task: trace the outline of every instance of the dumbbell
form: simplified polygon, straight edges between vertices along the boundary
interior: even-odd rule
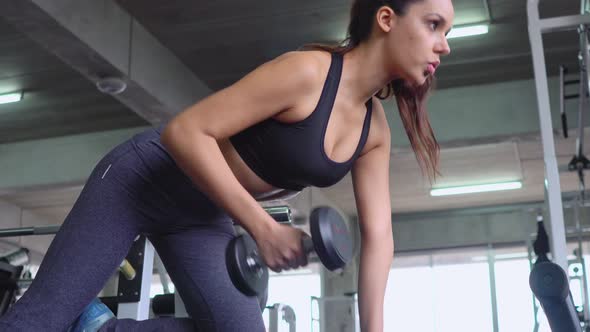
[[[226,251],[226,256],[227,268],[232,280],[235,284],[242,285],[251,285],[242,288],[247,295],[258,296],[261,303],[266,303],[265,293],[268,283],[268,270],[259,270],[256,276],[249,275],[244,271],[247,265],[254,266],[260,263],[251,261],[261,259],[257,253],[257,246],[254,240],[248,234],[244,234],[232,240]],[[277,222],[283,224],[292,224],[291,209],[287,206],[274,206],[272,207],[265,207],[264,210]]]
[[[331,271],[345,266],[352,259],[352,243],[351,236],[342,217],[335,209],[328,207],[318,207],[313,210],[310,216],[310,228],[311,236],[304,236],[302,245],[306,254],[316,254],[324,266]],[[228,246],[226,253],[227,268],[231,279],[235,286],[243,293],[249,296],[257,296],[264,293],[268,285],[269,272],[267,267],[258,253],[255,241],[246,233],[233,239]]]

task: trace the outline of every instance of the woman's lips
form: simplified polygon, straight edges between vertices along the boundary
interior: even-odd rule
[[[431,75],[435,75],[434,74],[436,70],[436,66],[434,64],[430,63],[429,65],[428,63],[427,69],[427,73]]]

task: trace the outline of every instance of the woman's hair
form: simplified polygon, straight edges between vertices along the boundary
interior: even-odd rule
[[[412,86],[401,79],[397,79],[390,82],[374,96],[382,100],[395,96],[400,116],[411,145],[422,171],[427,173],[428,177],[433,181],[438,173],[439,153],[440,148],[430,124],[426,108],[426,101],[429,92],[434,85],[433,76],[428,76],[426,82],[420,86]],[[304,45],[301,50],[323,50],[333,53],[344,54],[350,51],[363,42],[369,39],[373,25],[373,21],[377,10],[383,6],[389,6],[397,15],[404,16],[410,4],[418,2],[423,0],[354,0],[351,10],[351,18],[347,33],[347,38],[338,45],[312,44]]]

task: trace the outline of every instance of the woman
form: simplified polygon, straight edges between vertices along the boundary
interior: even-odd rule
[[[424,107],[426,97],[441,56],[450,52],[446,37],[454,15],[451,0],[356,0],[352,7],[349,37],[343,47],[310,46],[304,51],[287,53],[261,66],[233,85],[206,98],[175,117],[164,129],[149,130],[118,146],[98,163],[74,207],[51,245],[34,282],[18,303],[0,321],[0,328],[12,331],[63,330],[73,323],[70,330],[133,331],[177,330],[222,331],[264,331],[257,299],[240,294],[231,283],[225,265],[224,250],[233,236],[232,219],[238,221],[253,237],[266,264],[275,272],[307,264],[301,245],[302,231],[277,224],[259,205],[256,198],[280,195],[310,186],[328,186],[335,183],[351,170],[362,238],[358,289],[361,327],[363,331],[381,331],[383,327],[383,296],[393,253],[389,184],[390,132],[380,100],[395,94],[405,128],[420,165],[431,177],[436,175],[438,148]],[[192,319],[117,320],[94,298],[126,254],[137,234],[146,234],[160,255]]]

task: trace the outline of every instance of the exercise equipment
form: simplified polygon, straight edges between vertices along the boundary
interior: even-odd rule
[[[310,216],[310,228],[311,236],[304,236],[302,243],[304,251],[307,255],[315,253],[324,266],[331,271],[343,267],[351,260],[353,251],[351,236],[342,217],[335,209],[328,207],[318,207],[313,210]],[[257,296],[266,290],[268,283],[268,268],[264,263],[258,253],[255,241],[246,233],[233,239],[228,246],[226,253],[227,266],[230,277],[235,286],[243,293],[250,296]]]
[[[295,312],[291,306],[284,304],[280,303],[276,303],[273,305],[268,307],[269,311],[269,331],[279,331],[279,323],[282,321],[288,324],[288,332],[296,332],[296,316]]]
[[[167,294],[162,294],[156,295],[152,298],[151,305],[152,311],[155,315],[159,317],[168,316],[172,317],[176,316],[177,308],[175,301],[176,293],[171,293]],[[262,313],[267,307],[268,292],[266,291],[259,296],[259,305]]]
[[[304,249],[306,253],[310,253],[315,252],[324,266],[331,271],[344,267],[352,258],[353,252],[351,235],[341,215],[335,209],[327,207],[320,207],[313,210],[310,217],[310,227],[311,237],[304,237]]]
[[[241,292],[249,296],[256,296],[263,293],[268,286],[269,276],[269,272],[258,252],[255,241],[246,233],[235,238],[230,242],[226,251],[226,261],[228,272],[233,283]]]
[[[296,314],[292,307],[288,305],[280,303],[276,303],[267,307],[265,301],[264,306],[261,305],[261,310],[267,309],[268,311],[269,322],[268,331],[275,332],[280,330],[280,323],[283,322],[288,325],[288,331],[292,332],[296,331]],[[175,317],[175,300],[174,298],[175,294],[163,294],[154,296],[151,303],[152,311],[156,317]],[[108,306],[116,309],[116,304],[109,304],[105,303]]]
[[[549,261],[547,255],[549,251],[549,239],[543,224],[543,220],[540,216],[537,221],[537,238],[533,245],[534,251],[537,256],[537,260],[534,265],[529,277],[529,284],[532,291],[541,304],[546,315],[550,326],[553,332],[566,332],[581,331],[580,326],[580,321],[572,300],[569,287],[569,280],[567,274],[559,265]]]
[[[18,228],[0,229],[0,238],[37,235],[50,235],[55,234],[59,231],[60,225],[53,225],[51,226],[39,226]],[[24,256],[28,256],[28,249],[22,248],[2,258],[8,263],[15,265],[22,265],[28,263],[28,257],[22,257]],[[127,280],[133,280],[137,274],[135,270],[128,260],[124,259],[120,265],[119,270]]]
[[[154,253],[154,248],[145,237],[141,236],[135,240],[127,256],[121,263],[119,268],[120,276],[118,282],[117,296],[102,298],[103,302],[114,303],[118,318],[130,318],[140,320],[149,318],[149,293],[151,281],[151,275]],[[56,234],[60,228],[59,224],[52,226],[42,226],[4,229],[0,229],[0,238],[23,236]],[[4,277],[0,278],[0,297],[9,295],[12,301],[18,290],[27,286],[32,281],[20,279],[20,274],[12,274],[9,278]],[[2,261],[15,265],[22,265],[28,263],[28,250],[20,248],[14,252],[0,258]],[[3,301],[0,305],[0,313],[8,307],[2,309]]]
[[[546,180],[546,200],[548,208],[551,231],[551,243],[552,259],[565,270],[567,266],[567,248],[565,238],[565,229],[558,164],[555,149],[554,136],[548,87],[547,70],[545,62],[545,52],[543,44],[543,34],[559,31],[579,29],[580,24],[590,24],[590,16],[587,12],[588,5],[583,5],[579,15],[556,17],[541,17],[539,11],[539,0],[527,0],[528,30],[532,56],[537,100],[541,133]]]
[[[4,314],[15,300],[16,293],[18,289],[15,287],[0,287],[0,317]],[[23,266],[14,266],[4,262],[0,262],[0,282],[2,282],[14,280],[19,277],[23,269]]]
[[[235,284],[240,285],[238,288],[244,293],[250,296],[257,296],[265,293],[268,283],[269,276],[268,269],[256,269],[253,271],[248,267],[260,266],[264,264],[257,252],[257,246],[254,240],[247,234],[243,234],[233,239],[228,248],[232,248],[226,251],[226,258],[228,262],[228,269],[231,277]],[[276,206],[274,207],[265,207],[265,211],[279,223],[288,224],[292,224],[292,215],[289,206]]]
[[[552,260],[564,274],[568,267],[566,237],[559,172],[555,150],[545,58],[542,34],[568,30],[577,30],[579,34],[580,48],[579,58],[580,64],[579,92],[577,96],[565,96],[565,86],[573,82],[564,80],[565,69],[560,69],[560,110],[564,135],[567,139],[568,133],[564,99],[580,97],[578,112],[578,137],[575,156],[567,166],[570,171],[577,171],[580,185],[580,196],[583,201],[585,192],[584,172],[590,165],[587,158],[583,154],[584,128],[584,119],[587,109],[590,84],[590,64],[588,30],[590,25],[589,0],[581,0],[580,15],[541,18],[539,11],[539,0],[527,0],[528,29],[532,56],[541,133],[546,180],[546,197],[552,237],[547,241],[551,243]],[[587,329],[589,321],[587,305],[584,311],[584,317],[580,320],[576,311],[568,287],[564,301],[560,297],[564,290],[559,284],[555,284],[562,276],[555,266],[540,258],[533,269],[530,280],[531,288],[545,309],[553,331],[580,331],[583,323]],[[556,293],[546,292],[544,287],[552,283]]]
[[[568,277],[564,270],[558,265],[548,260],[543,262],[537,262],[532,270],[529,278],[529,282],[531,289],[541,304],[546,315],[552,331],[557,332],[562,332],[577,331],[580,327],[579,317],[570,311],[568,301],[571,301],[568,281]]]
[[[290,224],[291,224],[293,220],[291,210],[288,206],[274,206],[272,207],[266,207],[264,208],[267,213],[276,221],[279,223]]]

